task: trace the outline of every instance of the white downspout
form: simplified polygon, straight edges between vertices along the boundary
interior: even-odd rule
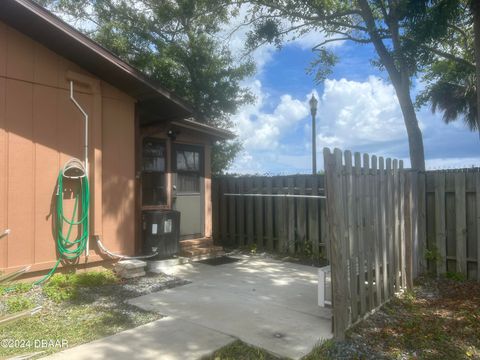
[[[84,117],[84,132],[85,130],[84,139],[84,159],[85,175],[88,182],[89,178],[88,145],[88,114],[81,106],[74,97],[74,81],[70,79],[70,99],[76,106],[83,115]],[[88,258],[89,254],[89,241],[90,237],[88,237],[85,252],[85,254]],[[88,216],[88,225],[90,228],[90,210]]]

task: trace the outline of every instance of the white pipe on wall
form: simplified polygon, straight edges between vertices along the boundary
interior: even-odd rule
[[[85,130],[84,139],[84,158],[85,176],[87,177],[87,181],[89,180],[88,151],[88,132],[89,126],[88,116],[87,112],[83,109],[74,96],[74,81],[70,79],[70,99],[76,106],[83,115],[84,117],[84,132]],[[89,239],[88,237],[85,252],[85,254],[88,258],[89,254]],[[90,228],[90,213],[89,211],[88,219],[88,223]]]

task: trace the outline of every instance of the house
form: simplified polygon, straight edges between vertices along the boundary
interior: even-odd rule
[[[45,272],[55,264],[58,257],[55,238],[55,205],[57,177],[65,162],[73,157],[83,160],[85,129],[83,115],[70,98],[70,91],[89,117],[88,132],[89,181],[91,190],[89,252],[80,257],[78,263],[84,266],[97,266],[106,259],[93,239],[97,236],[110,251],[125,255],[134,255],[142,253],[141,216],[143,210],[177,209],[181,215],[180,230],[182,239],[202,239],[211,237],[210,152],[214,141],[231,137],[232,133],[193,121],[194,111],[189,104],[157,84],[153,83],[138,71],[31,0],[1,0],[0,5],[0,233],[9,228],[12,232],[0,242],[0,271],[10,272],[29,264],[32,272]],[[66,215],[74,208],[73,190],[66,189],[64,199]]]

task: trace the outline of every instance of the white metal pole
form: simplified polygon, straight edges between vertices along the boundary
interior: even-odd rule
[[[73,80],[70,80],[70,99],[76,106],[83,115],[84,117],[84,132],[85,130],[84,139],[84,158],[85,176],[89,182],[89,173],[88,150],[88,114],[81,106],[74,97],[74,84]],[[88,258],[89,254],[89,241],[90,237],[88,237],[85,252],[85,254]],[[88,213],[88,226],[90,229],[90,210]],[[89,229],[86,230],[89,231]]]

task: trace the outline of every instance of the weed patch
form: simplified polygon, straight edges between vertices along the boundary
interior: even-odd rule
[[[118,279],[112,271],[106,270],[105,271],[87,272],[83,273],[57,274],[53,275],[47,283],[43,287],[44,294],[50,299],[58,303],[63,301],[76,299],[78,295],[78,287],[89,287],[100,286],[117,283]]]
[[[5,303],[7,312],[11,314],[14,313],[25,310],[33,308],[35,306],[34,302],[30,299],[22,295],[16,295],[8,298]]]

